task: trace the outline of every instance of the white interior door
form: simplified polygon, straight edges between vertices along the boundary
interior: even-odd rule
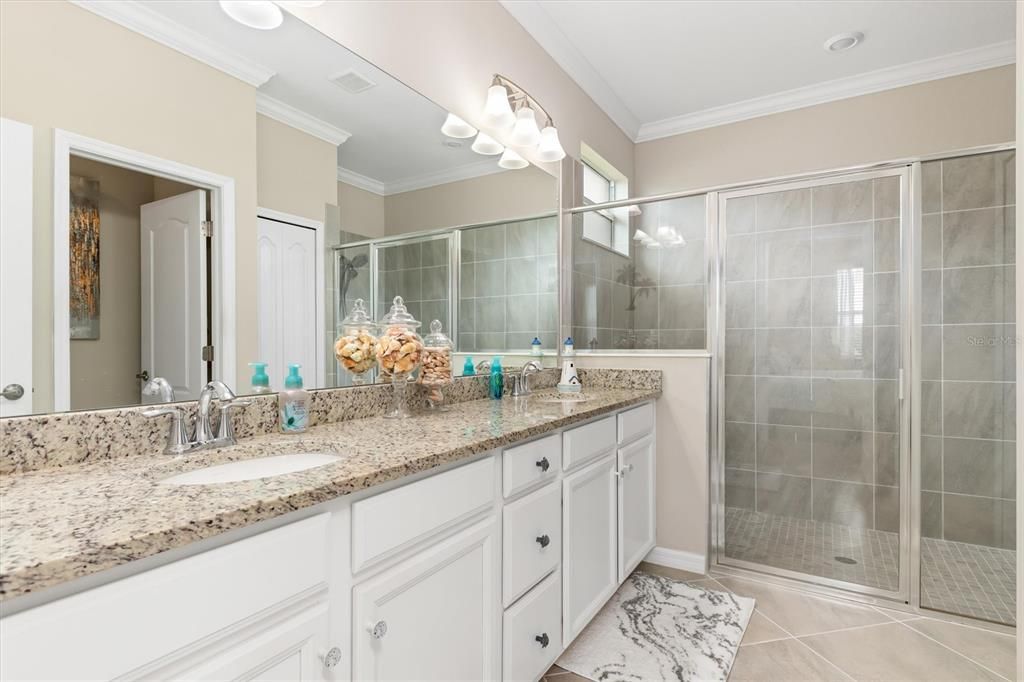
[[[269,363],[270,385],[275,390],[282,390],[288,364],[298,363],[303,366],[302,374],[307,387],[314,387],[317,375],[316,331],[317,287],[315,230],[276,220],[261,217],[257,219],[258,229],[257,267],[258,275],[257,301],[258,345],[259,360]]]
[[[206,193],[202,189],[186,193],[141,206],[141,369],[147,371],[151,377],[164,377],[172,386],[177,400],[196,400],[205,382],[206,368],[201,354],[207,339],[205,241],[202,225],[206,218]]]
[[[0,350],[0,388],[6,388],[0,400],[0,416],[6,417],[32,413],[32,302],[32,226],[33,131],[31,126],[5,118],[0,120],[0,327],[4,332]]]

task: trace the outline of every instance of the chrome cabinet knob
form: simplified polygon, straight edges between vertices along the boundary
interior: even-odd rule
[[[19,384],[14,383],[4,386],[0,395],[5,399],[13,401],[18,400],[23,397],[25,392],[23,386]]]
[[[543,548],[547,547],[550,543],[550,537],[546,534],[541,535],[535,538],[536,542]]]
[[[535,462],[536,466],[540,468],[543,472],[547,472],[550,466],[549,460],[545,456],[543,458]]]
[[[549,637],[547,633],[543,633],[535,637],[535,642],[536,640],[540,644],[542,648],[546,648],[550,642]]]
[[[328,669],[333,669],[341,661],[342,655],[342,650],[336,646],[325,652],[321,652],[319,656],[324,665]]]
[[[388,627],[385,621],[381,620],[369,628],[369,631],[372,637],[379,640],[384,638],[388,631]]]

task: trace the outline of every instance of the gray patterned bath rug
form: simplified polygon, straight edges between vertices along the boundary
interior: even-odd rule
[[[683,582],[642,572],[634,572],[558,660],[556,665],[597,682],[714,681],[727,679],[744,633],[755,607],[754,599],[688,585]]]

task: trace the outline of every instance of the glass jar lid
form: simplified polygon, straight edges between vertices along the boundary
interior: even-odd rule
[[[420,327],[420,322],[415,319],[408,311],[401,296],[395,296],[393,300],[393,304],[390,310],[381,320],[381,324],[390,326],[397,325],[415,328]]]
[[[361,298],[357,298],[354,302],[352,309],[348,315],[342,321],[342,325],[348,327],[366,327],[373,326],[374,322],[369,316],[365,306],[365,301]]]
[[[430,324],[430,333],[425,336],[424,341],[424,345],[429,348],[449,348],[453,346],[451,339],[442,330],[442,323],[435,319]]]

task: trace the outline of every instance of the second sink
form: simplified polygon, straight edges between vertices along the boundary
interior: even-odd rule
[[[319,452],[309,452],[265,457],[236,461],[195,470],[160,479],[160,483],[174,485],[198,485],[224,483],[260,479],[307,470],[328,464],[340,460],[340,455]]]

